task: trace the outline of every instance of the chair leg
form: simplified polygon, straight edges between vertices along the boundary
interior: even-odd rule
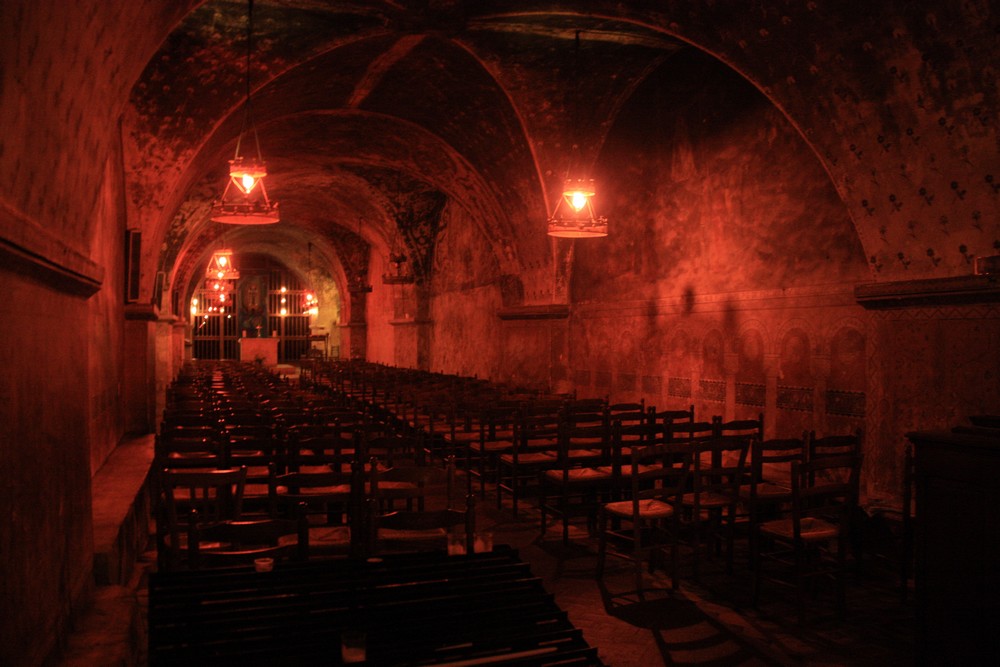
[[[679,542],[677,530],[679,526],[673,526],[671,533],[671,546],[670,544],[671,553],[670,560],[672,590],[679,590],[679,579],[678,575],[679,563]]]
[[[606,543],[607,517],[602,507],[598,515],[598,553],[596,573],[598,578],[603,577],[604,568],[606,556]]]
[[[699,581],[700,571],[701,543],[701,532],[702,528],[700,516],[700,512],[695,511],[692,515],[692,564],[693,580]]]
[[[634,562],[634,572],[636,589],[641,596],[643,588],[643,573],[642,569],[643,561],[642,536],[642,525],[636,522],[633,527],[633,551],[632,558]],[[652,556],[652,552],[650,552],[650,559]]]
[[[734,554],[735,532],[735,519],[736,507],[734,505],[729,508],[727,519],[727,551],[726,570],[728,575],[732,575],[734,568]]]

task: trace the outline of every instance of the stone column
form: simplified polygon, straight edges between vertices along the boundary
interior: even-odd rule
[[[723,419],[727,421],[735,419],[736,391],[736,378],[739,368],[739,354],[732,352],[728,352],[724,354],[723,369],[726,388],[725,391],[725,402],[724,406]]]
[[[766,376],[765,383],[764,428],[764,438],[773,438],[777,430],[777,424],[778,382],[780,370],[780,354],[764,354],[764,368]]]
[[[813,414],[812,418],[813,428],[818,433],[825,434],[827,430],[827,419],[826,398],[831,370],[831,360],[829,355],[813,355],[811,362],[813,381]]]
[[[156,427],[156,336],[157,316],[151,304],[129,304],[125,310],[125,331],[124,380],[123,387],[125,431],[129,433],[152,433]]]
[[[341,356],[351,359],[366,360],[367,346],[367,295],[370,289],[353,289],[349,291],[350,305],[350,319],[348,323],[341,326]]]

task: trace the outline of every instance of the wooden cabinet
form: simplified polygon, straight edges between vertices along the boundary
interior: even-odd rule
[[[1000,430],[992,433],[920,432],[907,434],[914,446],[916,486],[916,643],[917,664],[925,665],[959,665],[1000,664]]]

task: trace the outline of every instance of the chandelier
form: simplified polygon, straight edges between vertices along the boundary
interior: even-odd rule
[[[269,199],[264,182],[268,172],[260,148],[259,139],[252,115],[250,76],[250,62],[252,47],[253,0],[248,0],[246,69],[245,84],[246,88],[243,123],[237,140],[234,158],[229,161],[229,178],[221,198],[212,203],[211,217],[212,221],[226,224],[249,225],[273,224],[279,222],[278,203]],[[244,138],[248,141],[251,136],[256,150],[256,155],[242,153]]]
[[[593,180],[577,179],[566,179],[562,194],[553,212],[548,219],[548,235],[560,238],[595,238],[608,236],[607,217],[595,215],[592,200],[596,193]]]
[[[547,222],[547,235],[559,238],[591,238],[606,237],[608,233],[608,222],[606,216],[598,216],[595,212],[592,201],[596,191],[593,179],[574,177],[580,174],[581,161],[578,145],[574,142],[561,195]],[[579,79],[582,69],[580,63],[581,31],[577,29],[575,33],[573,65],[573,79]],[[580,101],[573,104],[574,114],[571,124],[574,132],[578,132],[582,125],[579,115]]]
[[[233,262],[232,257],[232,249],[224,248],[214,252],[206,270],[206,277],[211,281],[234,281],[239,279],[240,275]]]

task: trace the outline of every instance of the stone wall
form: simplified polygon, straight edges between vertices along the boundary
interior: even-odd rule
[[[0,276],[4,297],[0,302],[0,319],[17,324],[17,338],[0,346],[0,368],[5,369],[0,388],[0,457],[6,477],[0,491],[0,665],[38,665],[69,631],[71,615],[83,607],[93,586],[92,570],[93,552],[88,425],[92,403],[88,382],[89,346],[82,333],[90,320],[86,300],[12,273],[0,262]]]

